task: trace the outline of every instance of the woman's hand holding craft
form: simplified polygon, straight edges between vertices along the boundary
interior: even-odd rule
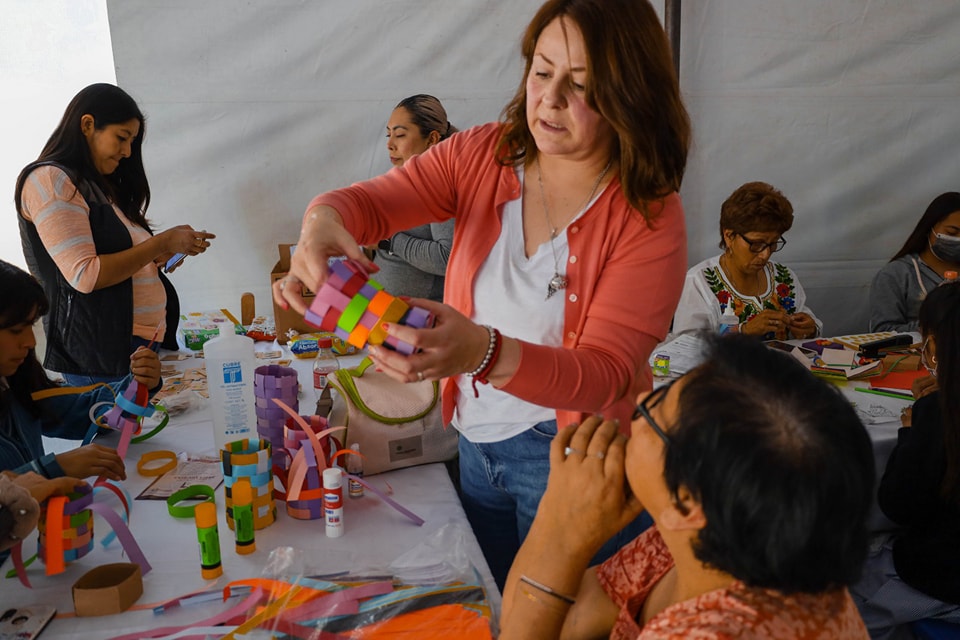
[[[789,316],[784,312],[771,309],[765,309],[741,326],[740,332],[747,335],[761,336],[771,332],[775,332],[779,335],[785,335]]]
[[[83,478],[102,475],[111,480],[125,480],[126,476],[124,462],[114,449],[95,444],[90,444],[56,455],[56,459],[66,475],[75,478]]]
[[[156,388],[160,381],[161,375],[161,367],[159,358],[156,352],[145,347],[141,347],[130,356],[131,363],[130,370],[135,380],[142,384],[149,390]]]
[[[28,491],[38,503],[42,503],[50,497],[56,495],[67,495],[86,483],[76,478],[66,476],[50,479],[44,477],[34,472],[27,472],[15,477],[14,482]]]
[[[378,369],[400,381],[409,382],[425,379],[437,380],[475,370],[486,354],[489,343],[489,333],[485,328],[473,322],[448,305],[421,298],[404,298],[405,302],[412,306],[420,307],[434,314],[435,323],[432,329],[417,329],[396,323],[388,323],[387,333],[401,341],[411,344],[418,351],[408,356],[382,346],[372,346],[369,352],[372,360]]]
[[[329,276],[328,258],[345,256],[358,262],[372,274],[380,269],[366,256],[361,248],[343,225],[339,214],[332,207],[318,206],[310,210],[306,217],[292,258],[288,276],[275,282],[272,288],[274,299],[283,309],[293,308],[298,313],[305,313],[307,306],[301,294],[305,288],[317,292]]]
[[[800,339],[810,338],[816,335],[817,327],[813,318],[807,314],[800,312],[786,317],[791,335],[795,338]]]

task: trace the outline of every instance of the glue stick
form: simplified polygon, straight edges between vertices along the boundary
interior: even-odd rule
[[[212,580],[222,575],[222,570],[216,507],[212,502],[202,502],[195,507],[194,513],[200,552],[201,566],[201,574],[204,580]]]
[[[340,468],[332,467],[323,470],[323,502],[327,537],[341,537],[344,531],[343,514],[342,472]]]
[[[253,512],[253,497],[251,484],[248,478],[240,478],[234,484],[231,491],[232,501],[232,511],[235,525],[234,529],[235,535],[235,549],[238,554],[244,555],[256,552]]]

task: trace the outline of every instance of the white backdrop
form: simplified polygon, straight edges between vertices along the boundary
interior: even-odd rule
[[[276,259],[276,243],[295,241],[305,203],[316,193],[378,174],[388,168],[382,131],[394,103],[413,93],[431,93],[443,100],[452,122],[461,128],[496,118],[520,81],[519,37],[541,0],[306,0],[192,1],[106,0],[118,83],[136,98],[148,117],[144,154],[153,193],[150,217],[160,229],[184,222],[219,234],[206,255],[186,262],[173,276],[186,311],[226,306],[238,311],[241,291],[255,292],[260,313],[270,312],[268,272]],[[681,85],[694,122],[695,141],[682,193],[688,215],[690,264],[719,251],[717,222],[722,199],[743,182],[763,179],[782,189],[795,205],[796,221],[781,259],[795,268],[829,334],[866,330],[866,296],[872,275],[901,244],[931,199],[943,191],[960,189],[956,143],[960,129],[960,4],[952,0],[687,0],[682,14]]]

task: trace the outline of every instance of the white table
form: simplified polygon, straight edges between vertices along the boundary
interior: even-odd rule
[[[192,520],[171,518],[164,501],[135,501],[130,527],[154,569],[143,577],[144,592],[136,605],[160,602],[195,591],[224,585],[232,580],[260,576],[272,549],[289,546],[303,551],[303,575],[368,568],[380,569],[449,523],[463,533],[464,548],[482,577],[495,612],[499,611],[500,596],[443,464],[432,464],[376,475],[368,479],[379,487],[392,486],[393,498],[426,521],[419,527],[369,492],[360,499],[345,498],[345,536],[335,539],[325,537],[323,520],[303,521],[288,517],[281,502],[276,523],[256,532],[256,553],[245,556],[235,554],[233,533],[226,525],[222,485],[216,493],[224,574],[214,583],[201,579],[196,529]],[[27,572],[34,588],[29,590],[14,579],[0,580],[0,602],[6,608],[46,602],[55,605],[61,614],[72,612],[71,586],[83,573],[103,564],[128,561],[117,542],[104,549],[100,543],[109,526],[96,517],[94,551],[70,565],[64,573],[48,578],[36,562]],[[43,638],[105,638],[131,631],[196,622],[226,609],[228,604],[217,603],[178,608],[158,617],[148,610],[92,618],[58,617],[44,632]],[[200,453],[213,453],[212,425],[207,408],[177,416],[165,430],[150,440],[131,446],[127,456],[127,490],[134,498],[154,479],[137,475],[136,460],[146,451],[162,449]],[[303,410],[312,405],[314,393],[308,378],[300,373],[303,389],[300,400]],[[36,533],[24,542],[24,556],[33,555]],[[309,370],[312,360],[294,361],[298,370]],[[105,444],[115,443],[115,434],[96,441]],[[184,361],[186,366],[202,366],[202,359]],[[4,572],[13,566],[9,559],[2,568]]]

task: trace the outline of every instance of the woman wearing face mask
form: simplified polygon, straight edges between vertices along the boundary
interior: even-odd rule
[[[445,222],[424,224],[395,234],[379,243],[374,261],[379,268],[375,279],[393,294],[442,301],[446,267],[453,241],[454,223],[452,219]],[[398,167],[459,130],[447,120],[446,111],[438,99],[425,93],[404,98],[394,109],[387,125],[387,147],[392,165]]]
[[[861,581],[852,591],[873,639],[895,637],[899,626],[921,618],[933,618],[960,623],[960,549],[956,542],[960,537],[960,355],[960,283],[947,283],[931,290],[919,309],[919,324],[923,337],[922,362],[939,381],[939,389],[916,401],[913,408],[912,426],[899,429],[898,442],[889,459],[878,492],[879,506],[890,519],[903,527],[870,558]]]
[[[960,192],[947,192],[936,197],[930,204],[903,246],[891,260],[875,277],[871,286],[870,299],[871,314],[870,331],[894,331],[905,332],[918,330],[918,311],[925,296],[944,280],[947,271],[960,271]]]

